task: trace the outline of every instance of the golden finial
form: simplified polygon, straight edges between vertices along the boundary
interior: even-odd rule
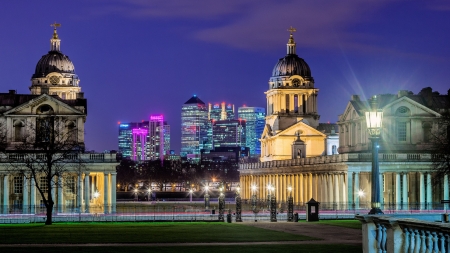
[[[56,30],[57,27],[61,27],[61,24],[59,23],[54,22],[54,23],[49,26],[54,27],[53,39],[58,39],[57,31]]]
[[[291,26],[290,27],[287,31],[291,32],[290,33],[290,35],[293,35],[294,32],[296,32],[296,29]]]

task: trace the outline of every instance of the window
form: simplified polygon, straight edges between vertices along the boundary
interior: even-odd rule
[[[13,189],[15,194],[21,194],[23,190],[23,177],[21,176],[15,176],[13,180],[14,180],[14,189]]]
[[[36,126],[36,142],[45,143],[49,143],[52,139],[54,136],[54,118],[52,117],[46,117],[48,118],[43,118],[37,119]]]
[[[431,131],[432,127],[431,123],[427,122],[423,123],[423,141],[426,142],[430,142],[431,138]]]
[[[68,177],[67,179],[66,177],[65,188],[65,192],[69,194],[75,194],[75,189],[76,191],[75,184],[75,178],[73,177]]]
[[[39,186],[42,192],[47,193],[48,191],[48,186],[47,182],[46,177],[42,176],[41,178],[40,176],[39,185]]]
[[[407,126],[406,122],[397,122],[397,141],[402,142],[406,141],[407,137]]]
[[[67,137],[67,141],[72,142],[76,142],[77,140],[77,130],[74,122],[70,122],[66,124]]]
[[[336,145],[332,145],[332,155],[337,154],[337,149]]]
[[[24,135],[24,123],[21,121],[16,121],[14,124],[14,141],[19,142],[23,141]]]

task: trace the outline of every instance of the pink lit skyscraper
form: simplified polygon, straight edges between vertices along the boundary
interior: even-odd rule
[[[132,143],[132,159],[136,161],[139,161],[146,160],[146,153],[147,139],[148,131],[147,129],[135,128],[136,129],[132,129],[132,134],[133,138]]]
[[[149,127],[148,150],[147,158],[150,160],[155,160],[157,159],[164,160],[164,155],[167,154],[170,149],[170,126],[164,120],[163,115],[150,115]]]

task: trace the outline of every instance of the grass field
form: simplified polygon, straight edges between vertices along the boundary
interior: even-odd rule
[[[299,252],[304,253],[358,253],[362,252],[361,248],[359,247],[348,245],[322,245],[318,244],[312,245],[302,245],[287,244],[283,245],[256,245],[234,246],[180,246],[154,247],[110,247],[106,246],[98,247],[63,247],[48,247],[0,248],[1,253],[7,253],[11,252],[18,253],[40,252],[51,253],[67,253],[78,252],[109,253],[117,252],[126,253],[142,253],[149,252],[168,253],[172,252],[189,253],[228,253],[232,252],[237,253],[263,253],[270,252],[295,253]]]
[[[50,244],[55,243],[147,243],[178,243],[191,242],[195,243],[206,242],[248,242],[271,241],[287,241],[314,240],[314,238],[258,228],[237,224],[210,222],[182,223],[130,223],[60,223],[47,226],[40,224],[30,224],[0,225],[0,244],[15,244],[19,243],[23,244],[38,243]]]

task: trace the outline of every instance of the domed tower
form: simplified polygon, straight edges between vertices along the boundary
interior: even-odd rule
[[[272,126],[273,131],[283,130],[293,125],[301,120],[306,124],[314,128],[318,126],[319,115],[317,113],[317,95],[319,90],[314,87],[314,80],[311,75],[311,71],[307,63],[296,54],[296,44],[294,40],[293,33],[295,29],[291,27],[288,31],[291,33],[287,45],[287,55],[278,60],[272,72],[272,76],[270,77],[268,91],[265,92],[267,101],[267,113],[266,122]]]
[[[57,33],[57,29],[55,29],[61,25],[56,23],[52,25],[54,28],[53,35],[50,41],[50,51],[39,60],[36,66],[34,74],[32,75],[30,88],[31,94],[39,95],[42,94],[57,95],[63,99],[77,99],[77,94],[81,92],[81,88],[78,86],[80,81],[78,77],[75,73],[74,65],[73,64],[69,57],[63,54],[60,49],[60,40]]]

